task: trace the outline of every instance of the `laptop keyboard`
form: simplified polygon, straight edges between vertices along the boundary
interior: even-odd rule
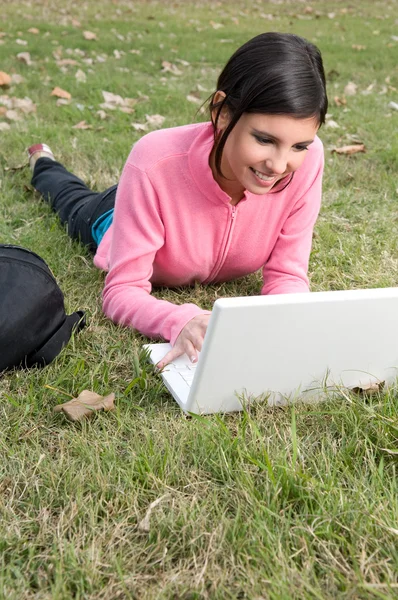
[[[186,383],[191,386],[195,374],[197,363],[192,364],[176,365],[175,363],[171,363],[165,368],[168,370],[179,374]]]

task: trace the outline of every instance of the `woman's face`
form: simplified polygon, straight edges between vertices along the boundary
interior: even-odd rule
[[[309,146],[313,141],[320,125],[315,118],[300,119],[285,115],[273,115],[244,113],[240,118],[227,139],[222,154],[221,169],[223,177],[216,172],[213,159],[211,165],[214,177],[222,189],[234,199],[242,197],[245,189],[254,194],[264,194],[269,192],[279,180],[296,171],[304,161]],[[220,116],[219,127],[223,129],[228,125],[228,117]]]

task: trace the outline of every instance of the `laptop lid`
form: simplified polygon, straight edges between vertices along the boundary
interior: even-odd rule
[[[319,399],[342,387],[351,388],[381,381],[391,384],[396,380],[398,362],[398,288],[320,292],[220,299],[215,302],[196,373],[184,410],[201,414],[241,410],[243,404],[253,399],[266,401],[271,404],[283,404],[297,399],[306,400]]]

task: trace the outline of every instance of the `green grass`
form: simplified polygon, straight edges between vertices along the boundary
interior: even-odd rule
[[[264,30],[292,31],[313,40],[322,50],[328,79],[330,113],[340,128],[323,128],[320,133],[326,152],[323,207],[316,228],[310,266],[312,290],[394,286],[398,280],[397,161],[397,114],[387,104],[398,99],[396,3],[294,2],[267,3],[251,0],[220,2],[45,1],[27,2],[2,1],[0,70],[23,75],[24,81],[0,93],[33,100],[38,110],[0,133],[0,241],[24,245],[44,256],[64,290],[68,312],[81,308],[88,312],[89,324],[45,371],[12,372],[0,377],[0,599],[250,599],[386,599],[398,596],[398,486],[397,482],[398,396],[395,389],[366,401],[350,396],[313,406],[278,409],[257,406],[237,415],[186,418],[162,386],[140,349],[146,338],[108,322],[101,313],[103,274],[95,269],[86,250],[68,238],[55,217],[30,188],[28,168],[13,170],[25,162],[25,147],[46,140],[65,164],[98,190],[116,182],[132,144],[141,136],[130,124],[145,121],[145,114],[162,114],[168,127],[206,118],[185,97],[199,85],[203,101],[212,91],[219,71],[235,47]],[[54,406],[86,388],[103,394],[115,391],[117,410],[74,425],[52,412]],[[156,295],[178,302],[192,301],[209,308],[219,295],[258,294],[261,278],[256,274],[229,284],[184,290],[157,290]],[[112,111],[104,122],[96,115],[104,90],[132,98],[147,96],[132,115]],[[349,157],[335,155],[331,149],[357,140],[365,143],[368,152]],[[50,92],[57,85],[72,93],[72,104],[58,108]],[[349,80],[358,84],[357,95],[346,97],[346,106],[335,106],[334,96],[342,97]],[[183,75],[161,74],[163,59],[177,64]],[[149,533],[139,526],[152,502],[162,499],[151,511]],[[78,65],[60,68],[53,56],[76,59]],[[33,63],[30,67],[16,60],[16,54],[29,50]],[[94,129],[81,131],[71,128],[83,119]],[[74,75],[79,68],[87,74],[87,83],[78,83]],[[85,41],[83,30],[96,32],[98,41]],[[32,26],[40,30],[39,35],[27,32]]]

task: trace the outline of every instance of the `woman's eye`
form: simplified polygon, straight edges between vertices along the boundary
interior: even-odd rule
[[[258,137],[260,136],[255,136],[255,139],[261,144],[267,144],[272,143],[272,140],[268,138]]]
[[[298,151],[303,151],[308,150],[308,146],[304,145],[296,145],[294,148]]]

